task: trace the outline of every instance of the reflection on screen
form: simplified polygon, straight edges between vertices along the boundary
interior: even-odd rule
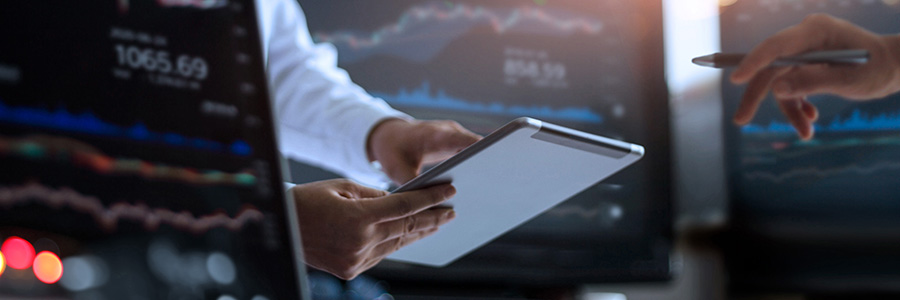
[[[32,3],[0,3],[0,166],[0,292],[0,298],[107,299],[296,299],[298,281],[291,249],[263,69],[253,1],[127,1]]]
[[[594,281],[662,278],[668,275],[668,157],[667,100],[662,74],[659,3],[650,1],[412,1],[373,2],[369,1],[300,1],[306,13],[314,40],[336,46],[339,65],[369,92],[401,110],[421,119],[452,119],[484,135],[517,117],[528,116],[565,126],[644,145],[649,155],[632,167],[538,217],[442,270],[422,269],[385,262],[371,273],[377,277],[408,280],[439,279],[449,281],[496,281],[565,284]],[[295,169],[295,179],[305,180],[306,169]]]

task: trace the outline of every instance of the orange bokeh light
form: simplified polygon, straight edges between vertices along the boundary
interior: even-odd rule
[[[34,260],[33,269],[35,275],[40,281],[49,284],[56,283],[61,277],[63,273],[63,266],[59,257],[54,253],[47,251],[43,251],[38,253]]]
[[[6,266],[5,259],[2,252],[0,252],[0,275],[2,275],[4,271]]]
[[[26,269],[30,267],[35,254],[35,251],[32,245],[24,239],[17,237],[9,237],[0,248],[0,252],[4,252],[6,263],[10,268],[17,269]]]

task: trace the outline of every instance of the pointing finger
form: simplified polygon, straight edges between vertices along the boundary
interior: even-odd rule
[[[785,72],[789,69],[783,68],[778,68],[774,69],[767,69],[756,75],[749,83],[742,98],[733,120],[737,125],[744,125],[750,122],[756,113],[760,104],[768,93],[770,85],[773,79],[780,74]]]
[[[810,121],[815,122],[818,118],[819,115],[816,107],[806,99],[803,99],[801,103],[802,105],[802,110],[804,114]]]
[[[811,122],[807,117],[802,110],[802,99],[798,98],[791,99],[786,99],[777,101],[781,110],[795,129],[802,140],[808,140],[812,138],[813,134],[813,128]]]

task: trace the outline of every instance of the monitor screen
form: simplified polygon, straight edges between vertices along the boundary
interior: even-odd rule
[[[533,285],[573,285],[590,282],[667,279],[669,272],[670,216],[668,99],[663,71],[661,5],[659,1],[504,0],[488,1],[353,1],[301,1],[315,42],[332,44],[337,49],[339,66],[346,69],[355,82],[396,108],[421,119],[450,119],[484,135],[517,117],[528,116],[572,128],[643,145],[647,150],[646,156],[631,167],[563,203],[444,268],[421,267],[386,261],[367,274],[388,281],[394,287],[409,282],[447,283],[452,282]],[[293,165],[294,180],[309,181],[314,172],[304,165]]]
[[[900,202],[896,201],[900,193],[900,159],[900,94],[868,102],[851,101],[830,95],[810,96],[809,100],[819,109],[820,116],[815,125],[815,137],[809,141],[801,141],[778,108],[771,96],[763,102],[757,115],[748,126],[736,127],[730,121],[745,88],[725,81],[722,86],[725,111],[726,142],[731,192],[732,226],[756,239],[739,242],[733,252],[734,281],[745,284],[817,289],[834,289],[848,286],[897,285],[900,278],[885,274],[895,274],[900,262],[896,247],[886,247],[900,236]],[[722,8],[721,22],[723,52],[745,52],[780,30],[799,23],[809,14],[819,12],[842,18],[876,33],[893,34],[900,32],[900,5],[893,1],[844,0],[839,1],[740,1]]]
[[[115,1],[17,1],[0,3],[0,167],[0,299],[298,299],[300,282],[291,237],[297,229],[289,226],[279,158],[277,152],[253,1],[150,1],[121,0]]]

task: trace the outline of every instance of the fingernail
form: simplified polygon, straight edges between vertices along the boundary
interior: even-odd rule
[[[808,141],[812,139],[814,135],[815,129],[814,131],[814,127],[811,126],[803,138],[804,141]]]
[[[783,96],[789,96],[792,92],[792,90],[791,85],[784,81],[781,81],[776,83],[773,87],[773,91],[776,95]]]
[[[445,188],[444,193],[445,197],[449,198],[455,195],[456,192],[455,187],[451,186],[453,185],[449,185]]]
[[[447,211],[444,216],[444,219],[448,219],[448,220],[456,218],[455,217],[455,211],[452,209],[451,209]]]

